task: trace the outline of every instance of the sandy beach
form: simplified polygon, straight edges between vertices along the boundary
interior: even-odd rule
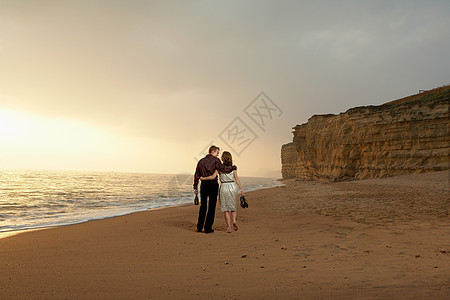
[[[215,232],[211,234],[194,232],[198,207],[193,205],[156,210],[78,224],[28,232],[0,239],[0,299],[245,299],[354,298],[427,299],[448,299],[450,295],[450,270],[449,171],[334,183],[290,180],[285,181],[286,186],[247,193],[249,209],[238,209],[238,231],[230,234],[225,233],[225,223],[219,208],[216,213]]]

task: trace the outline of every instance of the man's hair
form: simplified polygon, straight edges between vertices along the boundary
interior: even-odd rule
[[[220,150],[220,148],[214,145],[212,145],[211,147],[210,145],[209,152],[210,154],[217,150]]]

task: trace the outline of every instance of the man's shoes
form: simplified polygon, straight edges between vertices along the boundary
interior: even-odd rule
[[[215,231],[212,229],[206,230],[205,228],[205,233],[207,234],[212,233]]]
[[[202,232],[202,230],[197,228],[196,227],[195,232]]]

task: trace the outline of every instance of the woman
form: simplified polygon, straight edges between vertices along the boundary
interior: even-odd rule
[[[213,180],[219,174],[221,184],[219,192],[219,196],[221,211],[224,212],[224,215],[227,226],[227,233],[231,233],[231,218],[234,230],[237,231],[238,227],[236,223],[236,205],[237,201],[238,187],[239,187],[241,195],[244,196],[244,193],[237,174],[237,171],[235,170],[229,173],[218,172],[218,170],[215,170],[214,174],[210,176],[206,177],[200,177],[201,180]],[[233,166],[231,152],[225,151],[222,153],[221,160],[225,166]]]

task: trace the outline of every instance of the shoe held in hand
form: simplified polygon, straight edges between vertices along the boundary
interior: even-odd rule
[[[240,206],[243,208],[248,208],[248,202],[247,204],[246,200],[244,196],[241,196],[240,199]]]

